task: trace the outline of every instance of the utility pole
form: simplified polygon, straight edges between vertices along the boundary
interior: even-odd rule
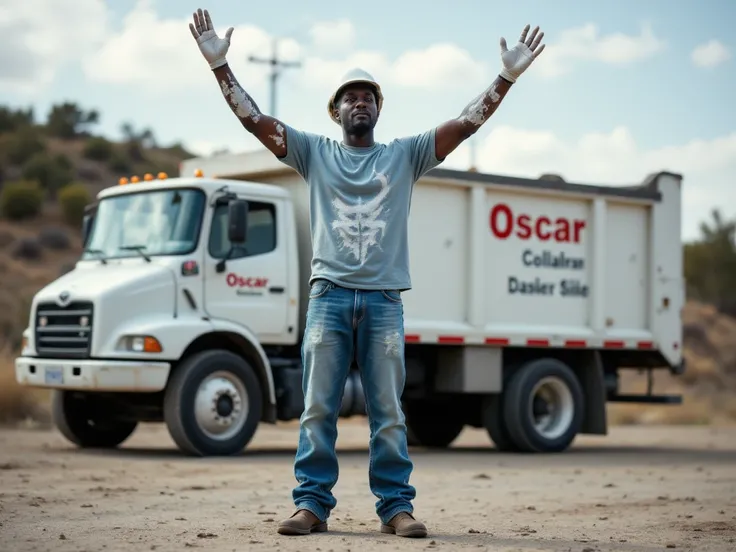
[[[476,136],[474,135],[470,137],[468,142],[469,150],[469,165],[468,172],[478,172],[477,166],[477,162],[476,158],[477,150]]]
[[[271,58],[262,58],[250,55],[248,61],[252,63],[261,63],[271,65],[270,84],[271,88],[270,93],[271,106],[270,107],[270,115],[276,118],[276,91],[278,78],[281,74],[281,70],[285,68],[294,68],[301,67],[301,63],[293,61],[281,61],[278,57],[277,47],[278,39],[274,37],[272,44],[272,54]]]

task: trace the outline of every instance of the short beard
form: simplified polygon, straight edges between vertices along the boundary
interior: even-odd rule
[[[373,125],[369,122],[354,124],[352,122],[345,125],[345,129],[347,134],[361,138],[363,137],[373,130]]]

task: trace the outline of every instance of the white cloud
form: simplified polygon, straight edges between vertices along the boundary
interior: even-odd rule
[[[469,52],[451,43],[434,44],[423,50],[414,50],[403,53],[394,63],[392,67],[393,79],[400,85],[410,87],[424,87],[445,86],[460,83],[464,86],[477,82],[486,81],[488,72],[485,65],[473,59]]]
[[[303,71],[301,76],[302,84],[309,89],[323,91],[327,89],[331,90],[347,70],[354,67],[361,67],[373,75],[379,82],[383,82],[390,73],[390,63],[384,54],[379,52],[367,51],[355,51],[340,59],[326,59],[315,56],[308,56],[304,61]]]
[[[557,41],[549,43],[535,65],[535,71],[543,76],[554,77],[570,73],[578,62],[597,62],[615,65],[629,64],[649,58],[664,50],[666,43],[655,36],[651,26],[643,25],[638,35],[627,35],[623,33],[616,33],[601,35],[597,26],[591,22],[580,27],[568,29],[561,32]]]
[[[434,44],[423,50],[410,51],[392,61],[379,51],[351,50],[355,32],[349,20],[317,22],[310,28],[311,44],[301,45],[292,39],[279,40],[279,55],[285,59],[301,61],[300,84],[323,93],[334,86],[345,71],[356,66],[363,67],[383,82],[406,86],[439,87],[475,85],[485,79],[486,70],[484,65],[474,60],[467,51],[448,43]],[[140,0],[123,20],[122,30],[109,32],[105,42],[82,61],[85,73],[89,80],[120,84],[131,84],[159,94],[171,93],[172,86],[207,86],[205,75],[207,67],[188,28],[189,18],[161,19],[148,0]],[[228,58],[235,60],[246,60],[250,54],[261,56],[271,52],[273,38],[263,29],[251,25],[235,26]],[[264,64],[238,64],[237,74],[240,82],[247,82],[250,89],[265,83],[268,69]],[[221,37],[230,24],[213,13],[213,23]],[[348,53],[340,57],[324,56],[326,50]]]
[[[355,40],[355,29],[351,21],[346,19],[339,20],[320,22],[315,23],[309,30],[310,37],[314,46],[320,50],[326,51],[336,51],[353,48]]]
[[[203,77],[209,69],[189,29],[190,17],[177,19],[160,19],[148,0],[140,0],[125,18],[121,31],[109,34],[102,47],[84,59],[83,66],[88,80],[119,84],[131,84],[161,94],[171,93],[173,87],[190,86],[205,86],[211,84]],[[228,57],[232,59],[246,59],[251,54],[261,55],[271,51],[271,37],[262,29],[249,25],[235,26]],[[238,72],[241,80],[254,84],[264,83],[268,68],[263,64],[247,64]],[[298,56],[300,49],[294,40],[281,40],[279,44],[279,54],[289,59]],[[219,35],[223,36],[229,25],[224,21],[218,21],[216,15],[212,13],[214,26]]]
[[[326,59],[315,56],[306,57],[304,71],[304,83],[307,87],[324,92],[333,88],[348,69],[355,67],[361,67],[370,73],[383,85],[395,85],[407,88],[417,87],[436,90],[457,87],[474,90],[480,86],[487,85],[488,71],[484,63],[474,60],[468,51],[449,43],[438,43],[421,50],[413,50],[405,52],[393,61],[379,51],[355,51],[340,59]]]
[[[713,39],[703,44],[698,45],[691,53],[691,60],[696,66],[704,68],[711,68],[721,64],[729,60],[731,56],[730,52],[724,44],[717,40]]]
[[[56,0],[25,0],[21,2],[3,2],[0,6],[0,34],[3,44],[0,50],[0,87],[36,96],[45,93],[44,89],[66,65],[98,47],[104,38],[108,20],[108,13],[104,0],[76,0],[72,2],[60,2]]]
[[[566,181],[609,185],[630,185],[642,182],[648,174],[660,171],[669,171],[683,174],[683,234],[689,238],[697,236],[699,223],[708,217],[712,207],[722,206],[728,216],[736,216],[736,132],[709,140],[698,139],[682,144],[651,149],[641,149],[627,127],[617,127],[606,133],[588,133],[573,142],[562,141],[550,130],[535,130],[501,126],[493,128],[485,138],[477,142],[475,159],[478,169],[483,172],[535,178],[545,173],[560,174]],[[466,143],[445,161],[444,167],[466,169],[469,163],[469,147]]]
[[[210,141],[202,140],[193,140],[186,143],[186,148],[196,156],[211,156],[229,149],[227,147]]]

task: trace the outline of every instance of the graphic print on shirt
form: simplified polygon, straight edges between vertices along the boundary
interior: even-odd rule
[[[353,258],[362,264],[366,261],[370,247],[379,247],[384,235],[386,224],[385,220],[378,219],[384,212],[385,207],[384,202],[388,194],[388,179],[386,174],[374,172],[375,178],[380,182],[381,188],[377,195],[372,199],[364,204],[361,198],[356,205],[348,205],[336,197],[332,202],[337,218],[332,223],[332,228],[339,237],[341,248],[346,249]]]

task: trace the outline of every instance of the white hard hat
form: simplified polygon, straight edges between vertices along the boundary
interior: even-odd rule
[[[356,83],[365,83],[375,88],[377,99],[377,109],[380,114],[383,102],[383,97],[381,88],[373,76],[364,70],[359,68],[354,68],[345,73],[335,91],[329,99],[328,104],[328,112],[332,120],[339,124],[339,120],[335,117],[334,110],[336,98],[346,86]]]

